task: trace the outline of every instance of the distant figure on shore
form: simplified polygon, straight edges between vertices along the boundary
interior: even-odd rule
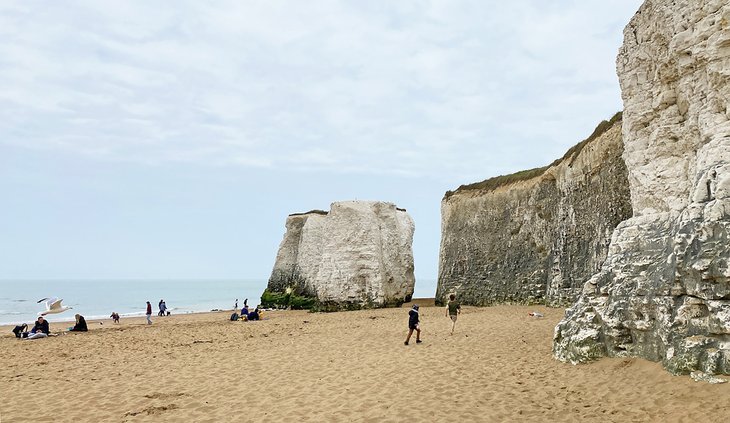
[[[450,318],[452,322],[452,326],[450,335],[453,335],[454,330],[457,319],[457,315],[461,313],[460,302],[456,301],[456,297],[453,293],[449,295],[449,300],[446,307],[446,316]]]
[[[416,331],[416,343],[421,343],[420,336],[421,331],[419,324],[420,321],[419,316],[419,306],[415,303],[412,308],[409,312],[409,324],[408,322],[409,331],[406,339],[403,345],[409,345],[409,341],[411,337],[414,330]]]
[[[79,331],[84,332],[88,331],[87,323],[86,322],[84,317],[79,314],[75,315],[76,324],[70,329],[68,330],[73,331]]]
[[[146,314],[147,324],[150,325],[152,324],[151,317],[152,313],[152,309],[151,304],[148,300],[146,303]]]
[[[244,301],[244,307],[248,308],[246,307],[248,307],[247,302],[248,301],[247,297]]]
[[[167,308],[165,301],[162,298],[158,304],[159,310],[158,316],[165,316]]]
[[[110,318],[112,318],[114,323],[119,323],[120,321],[120,317],[118,313],[114,312],[110,315]]]
[[[235,302],[234,306],[234,310],[238,310],[238,299],[236,299]]]

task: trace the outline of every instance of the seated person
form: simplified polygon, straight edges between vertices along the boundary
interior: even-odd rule
[[[76,323],[73,327],[68,330],[73,331],[81,331],[85,332],[88,331],[87,323],[86,322],[84,317],[79,314],[75,314]]]
[[[39,316],[33,327],[30,332],[22,332],[21,337],[29,340],[43,338],[47,337],[50,332],[49,327],[48,321],[45,320],[43,316]]]
[[[118,313],[114,312],[110,315],[110,318],[112,318],[114,323],[119,323],[120,319],[120,317]]]
[[[47,320],[45,320],[43,316],[39,316],[34,326],[29,333],[34,334],[39,333],[43,333],[47,335],[50,333],[49,324]]]
[[[247,316],[249,312],[249,310],[247,306],[244,306],[241,310],[241,316]]]
[[[251,321],[254,320],[258,320],[260,319],[259,315],[259,311],[257,307],[255,310],[249,313],[248,312],[247,320]]]

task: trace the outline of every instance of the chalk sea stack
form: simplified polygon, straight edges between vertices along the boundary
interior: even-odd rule
[[[305,213],[289,215],[286,222],[286,232],[280,246],[267,289],[262,298],[263,303],[281,306],[291,305],[322,310],[335,310],[393,306],[398,306],[412,297],[415,283],[412,247],[414,224],[407,212],[391,203],[374,201],[346,201],[332,203],[330,212],[317,210]]]
[[[712,374],[730,374],[730,169],[730,4],[726,1],[694,0],[690,1],[646,1],[624,30],[624,42],[617,59],[617,68],[624,104],[623,122],[624,160],[628,169],[633,217],[619,224],[613,235],[606,261],[602,269],[587,282],[577,303],[570,308],[556,329],[553,348],[556,358],[576,364],[604,356],[637,356],[660,362],[672,373],[682,374],[697,370]]]

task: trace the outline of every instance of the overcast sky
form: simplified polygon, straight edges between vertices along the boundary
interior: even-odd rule
[[[545,165],[590,134],[597,124],[622,108],[614,61],[622,39],[622,30],[641,2],[637,0],[511,1],[351,1],[264,1],[1,2],[0,16],[0,278],[268,278],[289,213],[328,208],[331,201],[378,198],[408,209],[417,224],[414,245],[417,279],[436,279],[440,233],[440,200],[446,190],[501,174]],[[435,284],[417,284],[417,293],[433,294]]]

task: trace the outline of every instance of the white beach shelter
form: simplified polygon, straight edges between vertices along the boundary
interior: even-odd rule
[[[45,302],[46,311],[37,313],[40,316],[44,316],[48,314],[54,314],[61,313],[73,308],[71,307],[61,305],[63,299],[53,298],[44,298],[40,300],[39,299],[38,303]]]

